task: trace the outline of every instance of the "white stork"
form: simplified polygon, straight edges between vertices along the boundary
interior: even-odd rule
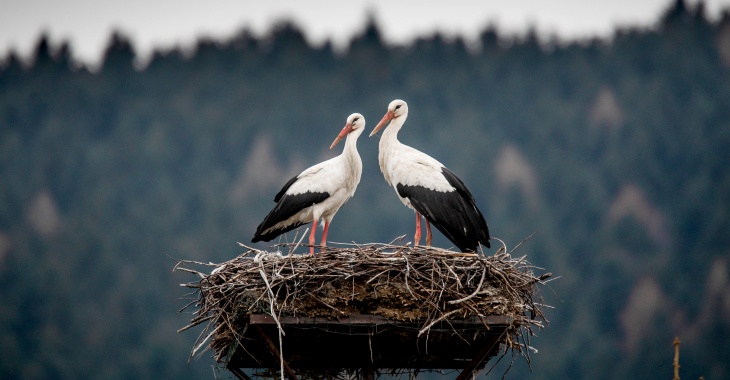
[[[475,203],[473,196],[463,182],[453,173],[437,160],[413,148],[399,142],[397,135],[408,115],[408,106],[405,101],[398,99],[390,102],[387,112],[369,136],[373,136],[389,122],[379,141],[379,165],[387,183],[394,187],[401,201],[408,207],[414,210],[416,215],[416,230],[414,238],[414,245],[418,245],[421,237],[421,214],[426,218],[426,244],[430,247],[432,239],[430,222],[463,252],[476,251],[480,243],[489,248],[490,240],[487,223]]]
[[[274,198],[277,203],[257,228],[252,242],[269,241],[282,234],[310,222],[312,226],[309,238],[310,254],[314,254],[315,234],[318,221],[322,220],[324,227],[320,246],[325,246],[329,225],[334,216],[343,204],[352,197],[360,180],[362,171],[362,162],[357,150],[356,144],[365,127],[365,119],[360,113],[353,113],[347,119],[346,124],[329,148],[331,149],[342,139],[346,137],[343,152],[338,156],[308,168],[287,182]]]

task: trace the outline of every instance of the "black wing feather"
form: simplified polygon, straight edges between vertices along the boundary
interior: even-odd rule
[[[482,214],[477,207],[473,196],[463,182],[453,173],[446,168],[442,168],[442,173],[451,186],[456,189],[451,192],[442,192],[431,190],[421,186],[411,186],[398,184],[396,188],[400,196],[409,199],[414,209],[421,214],[463,252],[476,251],[480,243],[490,249],[488,226]]]
[[[275,197],[277,204],[264,219],[258,227],[251,242],[265,241],[269,241],[280,235],[305,224],[301,222],[292,223],[273,230],[268,230],[278,223],[286,220],[302,210],[313,205],[321,202],[328,198],[330,194],[326,192],[308,192],[300,194],[286,194],[285,191],[294,181],[290,180],[281,192]]]
[[[295,176],[289,180],[275,196],[274,201],[274,202],[278,202],[294,182],[296,182],[299,176]]]

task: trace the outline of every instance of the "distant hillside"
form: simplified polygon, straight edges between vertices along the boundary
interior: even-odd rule
[[[518,360],[508,378],[670,378],[673,337],[682,338],[681,371],[683,378],[730,378],[730,154],[730,12],[717,22],[706,19],[702,5],[691,6],[675,0],[652,28],[618,30],[611,39],[540,44],[536,36],[510,37],[490,28],[482,31],[478,50],[439,35],[424,36],[405,48],[385,45],[376,22],[368,25],[343,54],[307,45],[301,30],[287,23],[260,39],[245,30],[228,41],[201,40],[191,55],[176,50],[157,52],[145,68],[134,68],[135,50],[124,35],[113,35],[98,73],[79,67],[71,60],[71,45],[51,46],[47,37],[39,40],[32,65],[24,65],[14,54],[0,59],[0,298],[0,378],[213,378],[208,355],[185,365],[196,333],[176,334],[190,317],[176,312],[187,303],[178,284],[191,279],[171,271],[176,259],[222,262],[242,252],[236,242],[248,243],[285,179],[304,168],[338,153],[327,149],[351,112],[363,113],[371,131],[394,97],[408,101],[411,113],[399,139],[436,157],[466,181],[487,219],[492,233],[512,246],[537,231],[518,251],[559,277],[544,289],[550,325],[533,340],[532,372]],[[384,242],[413,233],[412,216],[384,181],[377,165],[377,136],[359,141],[364,167],[360,188],[335,219],[328,236],[333,242]],[[437,233],[433,244],[447,248],[451,243]]]

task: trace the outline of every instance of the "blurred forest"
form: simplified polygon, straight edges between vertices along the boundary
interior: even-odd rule
[[[353,111],[365,114],[368,134],[394,98],[406,99],[412,112],[400,135],[401,141],[431,154],[465,179],[487,219],[492,233],[513,247],[533,232],[537,234],[519,248],[519,254],[560,278],[542,288],[551,324],[532,340],[531,370],[519,359],[507,377],[541,379],[672,378],[673,337],[682,339],[680,362],[682,378],[730,379],[730,12],[718,20],[708,20],[701,2],[693,7],[680,0],[671,3],[653,26],[618,29],[610,39],[567,41],[503,35],[493,27],[484,28],[478,46],[438,35],[424,36],[407,46],[390,46],[382,41],[376,20],[371,20],[343,53],[329,46],[310,46],[298,26],[284,22],[262,38],[244,30],[226,41],[200,40],[194,51],[160,50],[141,68],[130,39],[117,32],[110,39],[101,69],[93,72],[73,61],[70,44],[50,44],[48,35],[39,40],[32,62],[24,62],[12,53],[0,59],[0,366],[0,378],[119,379],[155,378],[212,379],[216,371],[209,354],[185,364],[198,331],[176,333],[192,316],[177,311],[187,303],[181,283],[196,280],[171,270],[178,259],[222,262],[243,252],[236,242],[249,243],[255,228],[273,204],[273,196],[288,178],[308,166],[340,153],[327,148]],[[377,165],[377,136],[358,141],[365,170],[358,191],[336,216],[328,238],[335,242],[388,242],[403,234],[412,239],[414,218],[385,183]],[[449,248],[450,243],[437,232],[433,244]]]

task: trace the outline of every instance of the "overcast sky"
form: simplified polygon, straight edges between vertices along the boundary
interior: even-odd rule
[[[98,61],[112,31],[118,29],[131,39],[137,52],[146,57],[156,47],[168,48],[177,45],[189,46],[200,36],[227,38],[246,26],[257,34],[267,34],[274,23],[283,19],[292,20],[303,29],[310,43],[320,44],[329,38],[338,47],[346,46],[352,36],[363,29],[368,14],[373,14],[387,41],[399,44],[409,42],[414,36],[431,34],[436,30],[448,35],[459,34],[471,40],[488,25],[494,25],[503,33],[522,33],[532,26],[542,35],[554,35],[566,40],[594,36],[609,36],[616,26],[652,26],[673,0],[483,0],[479,1],[457,0],[436,1],[424,0],[315,0],[303,1],[257,0],[196,0],[0,0],[0,57],[4,57],[11,48],[24,57],[28,57],[41,34],[46,31],[54,44],[70,40],[74,56],[80,60],[92,64]],[[709,0],[704,3],[711,18],[718,18],[721,10],[730,8],[730,0]],[[686,0],[693,5],[699,0]]]

